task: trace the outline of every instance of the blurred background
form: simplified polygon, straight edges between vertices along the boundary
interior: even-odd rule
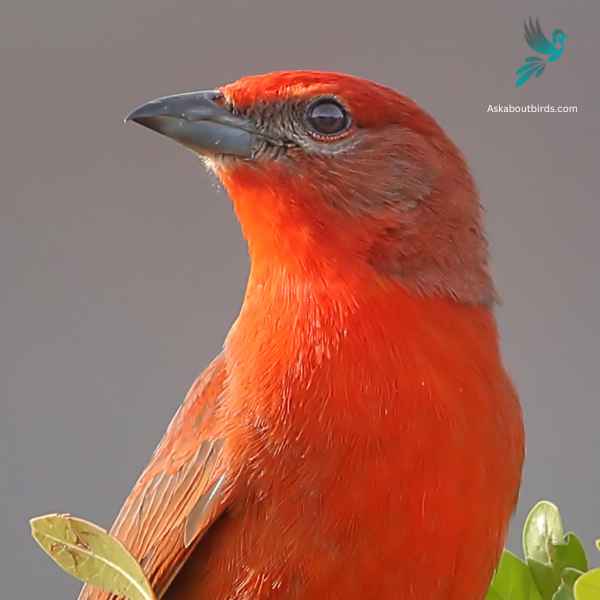
[[[60,573],[29,537],[28,518],[42,513],[68,511],[108,526],[192,381],[217,352],[239,308],[248,267],[245,247],[227,197],[192,154],[142,128],[123,125],[123,117],[133,106],[159,95],[212,87],[250,73],[299,68],[348,71],[403,90],[434,115],[466,154],[481,190],[493,254],[493,271],[504,302],[497,312],[506,363],[521,393],[528,435],[528,458],[519,506],[509,545],[519,548],[518,533],[527,510],[540,497],[558,502],[567,526],[580,532],[596,560],[591,541],[600,535],[600,415],[599,222],[600,81],[597,61],[600,5],[596,0],[541,0],[522,3],[454,1],[385,2],[234,0],[105,0],[98,2],[79,0],[5,0],[0,7],[0,287],[0,578],[4,598],[69,598],[76,594],[77,582]],[[564,57],[537,79],[517,91],[512,74],[530,52],[523,39],[523,20],[538,16],[547,35],[558,26],[569,36]],[[491,114],[489,104],[577,104],[578,114]]]

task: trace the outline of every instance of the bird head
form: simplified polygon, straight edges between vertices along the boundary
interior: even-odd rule
[[[495,296],[487,268],[487,246],[482,233],[478,195],[462,155],[436,122],[413,101],[391,89],[360,78],[335,73],[292,71],[246,77],[213,91],[182,94],[156,99],[134,110],[127,118],[170,137],[197,153],[222,182],[231,197],[249,247],[253,269],[273,267],[323,281],[338,279],[396,284],[417,294],[446,297],[469,304],[490,304]]]
[[[567,39],[567,35],[566,34],[563,30],[559,29],[555,29],[552,34],[552,40],[554,45],[559,47],[563,47]]]

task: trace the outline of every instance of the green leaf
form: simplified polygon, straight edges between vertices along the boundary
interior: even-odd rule
[[[574,587],[575,600],[598,600],[600,597],[600,568],[596,568],[584,574],[576,580]]]
[[[487,594],[485,600],[541,600],[541,597],[536,587],[529,570],[525,564],[515,555],[506,549],[502,555],[500,562]]]
[[[523,548],[530,571],[543,600],[571,600],[572,594],[572,586],[577,577],[573,574],[586,571],[588,567],[584,548],[578,537],[571,532],[565,535],[559,511],[555,505],[546,501],[541,501],[536,504],[530,512],[526,520],[523,531]],[[568,569],[574,570],[569,574]]]
[[[527,564],[537,588],[540,593],[543,600],[552,600],[553,596],[561,584],[560,574],[553,569],[551,565],[545,564],[529,557]]]
[[[567,567],[562,571],[561,578],[561,584],[551,600],[574,600],[574,593],[573,588],[576,581],[583,573],[581,571],[574,568]]]
[[[491,587],[490,587],[487,592],[484,600],[505,600]]]
[[[564,582],[562,582],[559,587],[555,594],[553,595],[552,600],[574,600],[573,592],[571,587]]]
[[[141,568],[135,559],[121,543],[104,530],[90,522],[67,515],[50,514],[31,519],[30,523],[33,537],[49,556],[63,569],[78,579],[119,596],[124,596],[131,600],[157,600]]]
[[[558,544],[563,540],[564,536],[562,522],[558,508],[553,503],[546,501],[540,501],[532,508],[527,517],[523,529],[523,548],[525,559],[532,559],[540,563],[550,564],[551,560],[549,552],[549,543]]]
[[[574,533],[568,532],[562,541],[558,543],[549,542],[549,553],[552,565],[561,573],[566,568],[572,568],[584,572],[588,570],[588,564],[584,547],[578,537]]]

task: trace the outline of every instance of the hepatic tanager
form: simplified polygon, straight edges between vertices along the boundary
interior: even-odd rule
[[[493,312],[496,296],[490,275],[478,193],[461,153],[431,116],[408,98],[384,86],[348,75],[303,71],[247,77],[213,91],[182,94],[157,99],[134,110],[127,118],[176,140],[200,156],[227,189],[247,242],[251,267],[242,308],[219,355],[197,379],[117,517],[112,530],[140,562],[158,596],[171,600],[325,599],[482,600],[497,562],[518,493],[523,456],[523,432],[520,405],[501,361]],[[86,587],[81,599],[106,599],[111,595]]]

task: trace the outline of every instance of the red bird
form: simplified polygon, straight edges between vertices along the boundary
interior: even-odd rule
[[[499,557],[520,484],[524,439],[520,405],[500,358],[493,309],[495,299],[476,188],[462,156],[437,123],[411,100],[386,87],[347,75],[317,72],[282,72],[244,78],[217,90],[162,97],[135,110],[128,118],[192,148],[217,175],[231,197],[250,251],[251,269],[242,309],[219,355],[194,384],[111,529],[139,560],[158,596],[168,600],[323,599],[482,600]],[[81,599],[105,599],[111,595],[86,587]]]

